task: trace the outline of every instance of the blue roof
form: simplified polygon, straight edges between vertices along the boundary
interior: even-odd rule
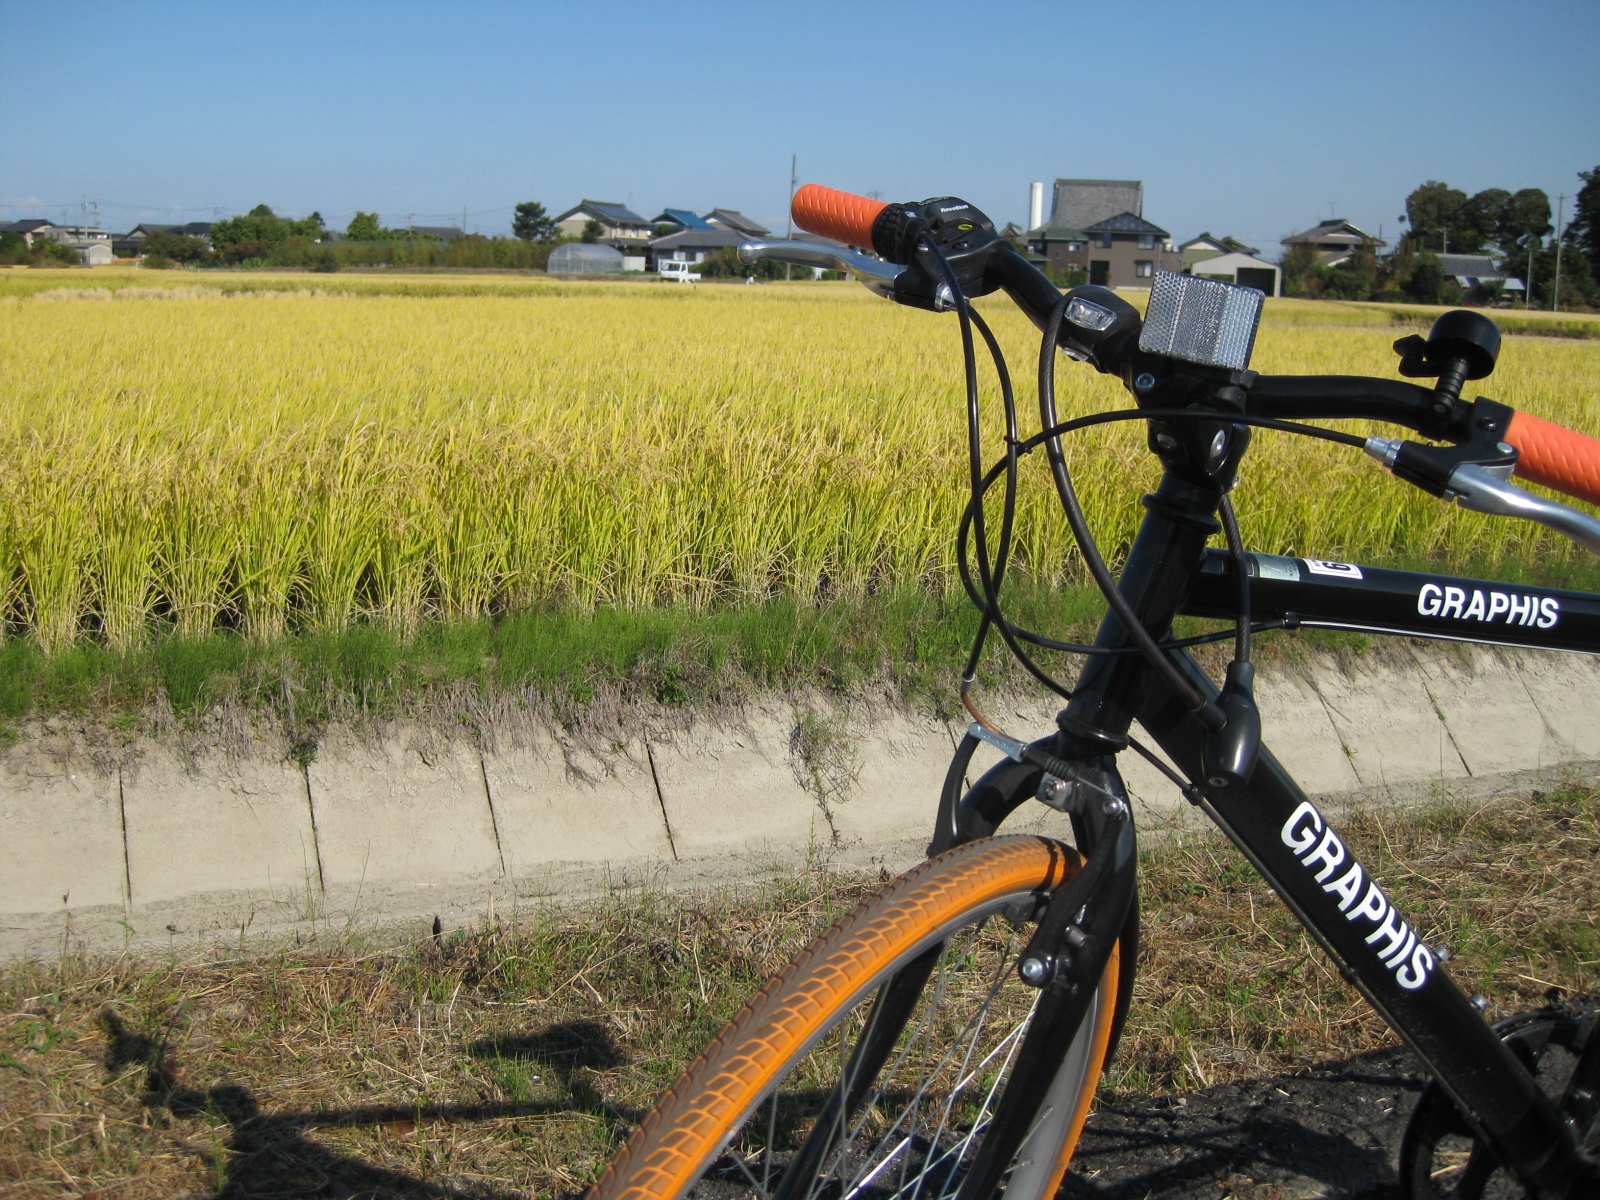
[[[708,230],[714,228],[710,223],[688,210],[665,208],[656,219],[656,223],[669,222],[677,224],[685,229]]]

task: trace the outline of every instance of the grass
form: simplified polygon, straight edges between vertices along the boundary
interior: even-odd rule
[[[234,704],[290,726],[291,736],[304,736],[328,720],[392,716],[455,695],[524,698],[548,705],[558,714],[576,714],[602,690],[670,707],[726,703],[761,690],[815,685],[843,693],[869,680],[886,683],[907,699],[941,703],[976,629],[976,615],[964,599],[911,590],[808,605],[787,596],[706,611],[679,606],[641,609],[546,607],[504,616],[426,623],[408,635],[379,623],[258,640],[228,630],[193,636],[170,635],[126,653],[85,641],[47,655],[30,639],[0,641],[0,724],[69,713],[131,728],[155,719],[201,720],[218,705]],[[1089,588],[1018,588],[1010,609],[1020,621],[1088,637],[1099,612]],[[989,678],[1010,679],[1013,674],[995,657]]]
[[[0,1191],[20,1197],[72,1194],[258,1196],[313,1193],[550,1196],[583,1187],[656,1094],[763,978],[878,883],[817,870],[762,891],[618,897],[591,909],[526,913],[392,949],[364,947],[345,934],[327,942],[202,962],[61,959],[0,968]],[[1390,1037],[1220,836],[1176,834],[1143,851],[1146,940],[1131,1023],[1107,1085],[1119,1097],[1186,1088],[1338,1059],[1388,1043]],[[1491,1018],[1600,988],[1600,794],[1576,790],[1478,806],[1357,814],[1342,831],[1426,940],[1452,949],[1451,972],[1466,990],[1486,993]]]
[[[291,744],[312,749],[324,724],[421,714],[468,721],[462,698],[536,704],[564,720],[578,721],[598,693],[669,707],[718,707],[763,691],[818,687],[841,694],[879,686],[937,712],[952,704],[956,677],[976,630],[976,613],[965,600],[917,587],[807,604],[785,594],[748,604],[699,609],[683,605],[642,608],[544,606],[517,613],[424,622],[408,633],[381,622],[253,639],[234,629],[187,636],[171,633],[123,651],[86,638],[47,655],[32,638],[0,639],[0,737],[16,736],[22,722],[64,716],[92,719],[114,731],[155,730],[174,719],[195,727],[220,706],[241,708],[285,731]],[[1073,583],[1048,588],[1025,576],[1007,589],[1006,610],[1016,622],[1066,640],[1091,641],[1104,603],[1092,586]],[[1460,563],[1468,575],[1600,592],[1600,563],[1563,558],[1552,563]],[[1258,642],[1259,658],[1367,650],[1371,641],[1359,635],[1308,629],[1264,635]],[[995,639],[979,674],[985,684],[1034,686]],[[1438,562],[1400,557],[1373,565],[1438,572]],[[1184,636],[1219,627],[1219,623],[1180,618],[1177,633]],[[1078,664],[1056,657],[1056,669],[1070,681]]]
[[[328,278],[305,275],[11,271],[0,279],[0,616],[51,655],[86,642],[133,653],[170,628],[191,639],[230,627],[259,642],[371,622],[409,636],[429,620],[461,621],[546,609],[715,609],[789,598],[802,605],[920,588],[942,598],[955,591],[950,541],[964,500],[965,448],[954,323],[880,302],[852,285],[804,284],[725,288],[448,276]],[[1257,550],[1364,559],[1401,555],[1458,561],[1562,563],[1572,552],[1539,528],[1448,509],[1344,450],[1263,433],[1237,496],[1247,538]],[[1390,373],[1395,330],[1429,314],[1390,306],[1272,302],[1253,363],[1264,372]],[[1600,399],[1600,345],[1588,338],[1511,339],[1491,389],[1510,404],[1586,429]],[[1099,430],[1068,447],[1086,508],[1108,551],[1126,545],[1154,473],[1132,425]],[[1041,464],[1030,461],[1021,492],[1017,566],[1044,586],[1082,578]],[[1063,416],[1126,405],[1119,387],[1082,369],[1063,372]],[[982,302],[1022,379],[1036,349],[1033,328],[1002,299]],[[1517,316],[1530,330],[1588,319]]]

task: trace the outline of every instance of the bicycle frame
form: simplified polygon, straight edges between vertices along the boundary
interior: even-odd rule
[[[1038,794],[1069,810],[1086,863],[1074,882],[1046,899],[1018,974],[1044,994],[959,1200],[991,1194],[1032,1116],[1118,940],[1130,975],[1138,932],[1133,823],[1115,761],[1137,720],[1190,782],[1182,789],[1242,851],[1351,982],[1419,1056],[1486,1146],[1543,1197],[1590,1196],[1598,1175],[1565,1120],[1281,764],[1263,746],[1252,772],[1248,764],[1257,727],[1243,642],[1224,696],[1186,652],[1157,649],[1179,613],[1238,620],[1243,582],[1252,620],[1600,653],[1600,596],[1264,555],[1234,557],[1205,548],[1250,439],[1249,422],[1366,418],[1401,425],[1447,447],[1374,439],[1354,442],[1405,481],[1479,511],[1537,519],[1600,551],[1600,523],[1506,484],[1522,452],[1507,442],[1518,415],[1491,399],[1461,400],[1461,385],[1492,372],[1501,339],[1491,321],[1467,312],[1442,316],[1428,336],[1397,341],[1403,375],[1437,380],[1434,386],[1350,376],[1260,376],[1248,370],[1241,324],[1227,353],[1203,320],[1188,332],[1200,339],[1180,354],[1158,338],[1146,347],[1137,311],[1102,287],[1062,294],[965,201],[950,197],[892,206],[823,189],[795,200],[801,226],[874,251],[896,270],[873,269],[872,290],[915,308],[963,311],[972,428],[978,403],[968,315],[958,298],[1004,290],[1042,331],[1039,393],[1042,428],[1057,428],[1053,394],[1058,349],[1120,379],[1149,416],[1150,448],[1165,468],[1115,589],[1085,527],[1055,435],[1039,434],[1085,561],[1111,603],[1090,655],[1051,736],[1024,748],[980,721],[958,749],[942,790],[930,854],[994,832],[1010,813]],[[1569,431],[1529,427],[1532,437],[1554,436],[1526,466],[1553,472],[1571,494],[1600,498],[1600,482],[1567,474],[1563,456],[1600,461],[1600,450]],[[963,793],[960,787],[980,734],[1012,754]],[[1587,1046],[1578,1074],[1600,1081],[1600,1037]],[[981,609],[999,621],[998,601],[973,594]],[[974,467],[974,502],[981,516],[982,490]],[[1037,793],[1047,769],[1054,778],[1051,793]],[[751,253],[793,254],[761,243]],[[1178,308],[1162,317],[1175,335]]]
[[[1420,1058],[1500,1158],[1543,1192],[1561,1196],[1586,1167],[1571,1130],[1519,1060],[1502,1042],[1284,767],[1265,747],[1248,784],[1224,797],[1190,795],[1251,862],[1355,987]],[[1248,558],[1253,619],[1296,616],[1307,625],[1578,651],[1600,651],[1600,595],[1255,555]],[[1168,474],[1145,503],[1147,511],[1117,586],[1153,636],[1164,637],[1177,613],[1233,618],[1239,597],[1229,556],[1204,546],[1218,526],[1212,515],[1221,495]],[[1204,730],[1173,686],[1136,654],[1089,658],[1068,707],[1058,717],[1061,733],[1040,743],[1062,758],[1104,764],[1136,720],[1188,778],[1201,779]],[[1038,768],[1007,761],[992,770],[970,789],[955,819],[957,841],[991,833],[1011,810],[1030,799],[1042,776]],[[1089,908],[1132,890],[1124,875],[1135,869],[1124,853],[1102,880]],[[1106,614],[1095,645],[1116,650],[1132,643],[1114,614]],[[1186,652],[1171,654],[1207,697],[1218,689]],[[1111,846],[1090,846],[1091,861]]]

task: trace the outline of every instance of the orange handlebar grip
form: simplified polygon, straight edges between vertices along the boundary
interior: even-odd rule
[[[1513,474],[1593,504],[1600,505],[1600,440],[1548,422],[1519,411],[1514,414],[1508,426],[1505,439],[1521,452]]]
[[[814,184],[805,184],[793,196],[791,212],[796,225],[805,231],[868,250],[872,249],[872,229],[877,216],[889,205],[880,201]]]

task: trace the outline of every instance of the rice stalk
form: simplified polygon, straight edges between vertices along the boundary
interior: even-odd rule
[[[339,280],[336,294],[310,294],[302,278],[255,276],[193,293],[140,282],[172,298],[150,305],[113,275],[95,277],[126,304],[12,301],[0,306],[0,528],[0,598],[42,644],[70,644],[85,617],[125,645],[166,607],[184,632],[209,630],[231,605],[255,638],[374,617],[405,631],[431,615],[473,616],[549,604],[702,607],[791,596],[801,604],[906,585],[952,593],[954,532],[966,499],[965,415],[954,324],[837,286],[699,289],[485,280]],[[1541,529],[1453,509],[1398,483],[1357,453],[1259,431],[1236,497],[1250,548],[1320,557],[1562,562],[1572,549]],[[1251,365],[1264,372],[1389,374],[1396,317],[1390,306],[1348,306],[1271,302]],[[1158,472],[1138,424],[1124,423],[1069,436],[1065,448],[1089,522],[1112,560],[1127,549]],[[1600,396],[1600,339],[1508,338],[1490,394],[1544,417],[1591,431]],[[1021,464],[1015,569],[1047,581],[1077,581],[1083,572],[1039,454]],[[1036,425],[1025,368],[1036,352],[1036,331],[1000,298],[981,301],[1016,370],[1024,429]],[[1057,388],[1063,418],[1128,406],[1120,385],[1063,360]],[[985,460],[1003,451],[996,387],[983,380]],[[137,535],[127,511],[136,483],[154,497],[149,534]],[[21,296],[60,284],[6,276],[0,292]]]

